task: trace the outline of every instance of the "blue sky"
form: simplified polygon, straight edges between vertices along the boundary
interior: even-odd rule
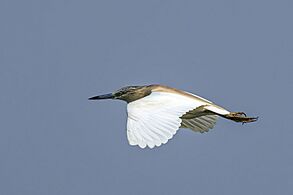
[[[0,102],[1,111],[0,136],[0,195],[93,194],[277,194],[293,194],[292,118],[293,44],[293,1],[250,1],[154,1],[56,1],[7,1],[0,2],[0,87],[1,91]],[[91,102],[86,99],[91,96],[110,92],[127,85],[139,85],[159,83],[195,93],[233,111],[244,111],[251,116],[261,116],[257,123],[242,125],[221,118],[214,129],[204,135],[183,129],[166,145],[152,150],[129,146],[126,137],[126,103],[117,101]]]

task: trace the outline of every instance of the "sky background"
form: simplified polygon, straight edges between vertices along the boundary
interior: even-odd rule
[[[0,195],[59,195],[130,194],[222,194],[229,195],[242,194],[293,195],[293,130],[292,126],[293,70],[293,2],[289,0],[252,0],[242,1],[222,0],[177,1],[171,0],[126,1],[28,0],[1,0],[0,5],[0,183]],[[232,111],[244,111],[251,116],[260,116],[259,122],[243,125],[223,119],[219,120],[215,128],[206,134],[195,133],[189,130],[182,129],[164,146],[150,150],[129,146],[126,136],[126,103],[121,101],[109,101],[91,102],[86,99],[91,96],[111,92],[128,85],[156,84],[167,85],[198,94]]]

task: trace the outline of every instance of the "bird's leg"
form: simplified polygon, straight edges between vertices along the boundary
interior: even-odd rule
[[[233,116],[245,116],[246,117],[247,116],[246,113],[242,112],[231,112],[230,115]]]
[[[243,112],[230,112],[230,113],[225,115],[224,117],[228,119],[232,120],[236,122],[242,122],[242,124],[246,123],[253,122],[257,121],[258,117],[247,117],[247,115]]]

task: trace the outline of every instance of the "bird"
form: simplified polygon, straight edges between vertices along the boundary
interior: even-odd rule
[[[175,135],[179,128],[185,128],[202,133],[207,132],[214,127],[218,118],[220,117],[244,124],[257,121],[259,117],[249,117],[243,112],[231,112],[224,108],[215,104],[212,102],[199,96],[179,89],[157,84],[151,84],[153,85],[133,86],[124,87],[112,93],[90,97],[89,100],[100,100],[107,99],[122,100],[127,103],[127,138],[130,145],[137,146],[144,148],[148,147],[151,148],[158,147],[166,143]]]

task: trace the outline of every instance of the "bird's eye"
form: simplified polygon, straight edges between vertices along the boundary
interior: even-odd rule
[[[123,91],[119,91],[115,94],[119,96],[120,96],[124,94]]]

